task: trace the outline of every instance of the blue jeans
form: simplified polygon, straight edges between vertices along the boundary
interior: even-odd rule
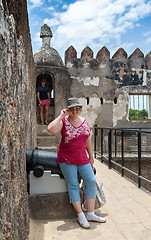
[[[84,182],[85,190],[85,197],[88,198],[96,198],[96,181],[95,176],[90,163],[82,165],[76,165],[64,163],[59,164],[59,165],[64,176],[67,186],[69,195],[71,202],[75,202],[80,201],[79,185],[78,178],[78,173],[79,173]]]

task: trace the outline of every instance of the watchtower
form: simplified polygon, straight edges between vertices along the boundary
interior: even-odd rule
[[[51,39],[53,35],[50,28],[47,24],[45,24],[41,27],[40,38],[42,38],[42,46],[34,55],[35,68],[36,80],[36,85],[39,85],[42,78],[46,78],[46,83],[49,87],[50,90],[51,102],[49,110],[49,117],[48,122],[52,121],[60,112],[60,111],[64,106],[66,102],[66,98],[68,97],[70,82],[70,77],[68,71],[67,71],[59,54],[55,49],[50,46]],[[38,123],[40,121],[39,117],[38,106],[37,108],[37,119]]]

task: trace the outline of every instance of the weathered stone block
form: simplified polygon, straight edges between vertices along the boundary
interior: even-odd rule
[[[52,193],[54,194],[49,194],[33,195],[29,195],[29,203],[30,217],[34,219],[53,219],[58,218],[56,219],[63,218],[72,218],[77,216],[76,212],[73,207],[71,203],[70,205],[68,194],[69,193]]]

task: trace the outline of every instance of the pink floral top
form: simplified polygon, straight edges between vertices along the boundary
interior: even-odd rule
[[[84,119],[83,123],[78,127],[73,126],[69,120],[65,117],[62,119],[63,125],[61,133],[62,137],[60,145],[59,145],[57,158],[58,160],[57,162],[58,164],[66,162],[66,163],[70,164],[74,164],[79,165],[91,163],[86,153],[86,143],[88,138],[90,134],[90,127],[86,119]]]

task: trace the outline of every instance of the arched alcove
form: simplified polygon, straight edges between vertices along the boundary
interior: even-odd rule
[[[50,104],[49,109],[48,120],[49,122],[53,120],[54,119],[55,107],[55,96],[54,83],[54,79],[53,75],[47,73],[43,73],[37,76],[36,84],[36,88],[37,87],[41,84],[41,80],[44,79],[46,80],[46,84],[49,88],[50,92]],[[38,101],[37,102],[37,122],[40,123],[40,116],[39,112]],[[44,118],[45,120],[45,110],[43,110]]]

